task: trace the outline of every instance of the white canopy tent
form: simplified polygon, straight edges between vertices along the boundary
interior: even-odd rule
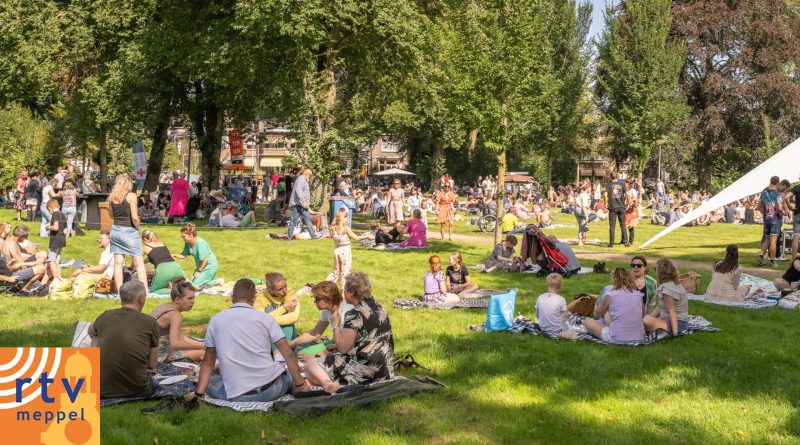
[[[395,168],[391,168],[380,172],[374,173],[374,175],[383,176],[415,176],[415,174],[401,169]]]
[[[766,161],[717,194],[695,209],[689,212],[677,221],[640,246],[639,249],[643,249],[652,243],[697,218],[725,205],[757,193],[764,189],[769,183],[769,177],[778,176],[783,179],[787,179],[791,182],[797,181],[800,173],[800,139],[796,140]]]

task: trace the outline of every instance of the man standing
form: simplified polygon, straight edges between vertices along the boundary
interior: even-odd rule
[[[780,178],[774,175],[770,180],[769,186],[762,191],[760,195],[760,203],[763,216],[763,225],[764,227],[761,246],[761,251],[758,260],[758,265],[762,267],[765,263],[764,255],[769,251],[770,261],[770,267],[776,267],[776,262],[777,240],[781,230],[784,207],[784,203],[782,193],[784,187],[780,183]]]
[[[786,194],[785,201],[788,207],[788,203],[793,197],[795,202],[792,221],[793,225],[793,237],[791,247],[791,258],[797,258],[798,248],[800,244],[800,183],[794,187]]]
[[[145,303],[147,289],[136,279],[123,284],[119,291],[121,308],[107,311],[100,315],[89,329],[90,336],[95,340],[100,349],[100,399],[113,398],[144,397],[151,396],[157,387],[148,374],[148,369],[154,369],[157,363],[159,344],[159,326],[155,319],[141,311]]]
[[[308,385],[301,375],[297,360],[280,327],[271,315],[253,308],[256,296],[255,284],[250,279],[240,279],[235,283],[232,295],[232,306],[212,317],[209,323],[204,342],[206,350],[202,363],[195,395],[202,398],[206,391],[213,398],[232,401],[253,402],[268,402],[283,396],[292,388],[293,392],[308,390]],[[273,344],[284,358],[287,369],[279,362],[274,361],[271,348]],[[219,360],[219,372],[214,374],[215,360]]]
[[[287,240],[292,240],[295,228],[300,226],[300,222],[301,216],[307,227],[312,240],[317,237],[313,227],[310,211],[310,190],[309,181],[312,176],[312,169],[306,168],[301,175],[296,178],[289,203],[289,205],[292,209],[291,219],[288,227]]]
[[[615,243],[615,225],[619,222],[622,238],[622,242],[626,248],[630,246],[628,239],[628,235],[625,220],[625,214],[627,207],[627,191],[624,182],[617,180],[617,175],[615,170],[609,169],[608,173],[609,177],[609,181],[606,188],[607,198],[607,205],[609,212],[610,231],[608,247],[613,247]]]

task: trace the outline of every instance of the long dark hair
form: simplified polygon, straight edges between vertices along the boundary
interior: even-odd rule
[[[727,246],[726,251],[726,256],[724,260],[717,262],[714,268],[715,272],[722,273],[722,274],[732,272],[738,268],[738,260],[739,256],[738,245],[732,244]]]

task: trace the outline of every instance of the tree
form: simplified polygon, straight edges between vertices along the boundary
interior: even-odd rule
[[[685,130],[686,137],[695,144],[694,157],[699,188],[710,189],[715,175],[729,176],[720,168],[734,162],[732,174],[739,175],[753,166],[753,152],[758,152],[766,143],[783,146],[800,135],[800,86],[798,82],[797,60],[800,55],[800,18],[794,1],[790,6],[783,0],[751,0],[734,2],[718,0],[700,2],[684,0],[672,2],[672,36],[685,42],[687,52],[680,75],[680,81],[687,103],[691,110]],[[736,162],[737,158],[745,160],[744,164]]]

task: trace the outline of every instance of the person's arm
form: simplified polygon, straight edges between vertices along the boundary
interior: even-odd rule
[[[671,326],[673,331],[672,334],[677,336],[678,330],[678,324],[675,305],[675,298],[668,294],[665,294],[663,299],[665,308],[667,310]]]
[[[335,346],[335,350],[341,353],[347,353],[352,350],[354,345],[357,334],[357,330],[350,328],[341,328],[335,330],[334,334]],[[339,331],[337,336],[336,331]]]
[[[293,347],[302,344],[312,342],[319,338],[328,326],[329,322],[322,320],[318,320],[316,324],[313,328],[291,341],[289,345]]]
[[[203,343],[196,340],[193,340],[181,335],[182,315],[176,312],[168,315],[170,322],[169,342],[171,351],[184,350],[200,350],[204,349]]]
[[[297,359],[295,356],[294,352],[284,337],[274,343],[276,347],[283,357],[286,365],[292,377],[293,383],[293,392],[299,392],[307,390],[309,386],[301,374]]]
[[[348,227],[349,228],[345,228],[346,232],[346,233],[350,239],[358,241],[363,240],[369,239],[372,237],[371,236],[367,234],[368,235],[359,236],[354,234],[350,228]]]
[[[732,283],[734,290],[738,290],[740,286],[741,273],[741,268],[737,267],[733,272],[733,276]]]
[[[280,305],[277,309],[271,312],[270,314],[280,326],[285,326],[294,324],[299,320],[300,312],[300,307],[298,299],[295,297]]]
[[[140,219],[138,211],[137,200],[136,195],[130,192],[127,197],[127,201],[129,205],[131,213],[131,217],[133,225],[137,230],[140,228]]]
[[[444,283],[445,287],[445,292],[454,292],[455,290],[455,285],[451,284],[449,274],[445,273],[444,277],[445,277]]]
[[[606,313],[607,312],[610,305],[610,301],[611,297],[610,295],[606,294],[605,298],[604,298],[599,307],[596,308],[595,313],[595,318],[602,318]]]
[[[212,347],[207,347],[201,365],[199,373],[197,386],[195,392],[198,397],[204,396],[206,388],[213,373],[216,360],[216,348]]]
[[[439,290],[441,293],[447,293],[448,290],[444,279],[440,279],[442,280],[438,280]]]

